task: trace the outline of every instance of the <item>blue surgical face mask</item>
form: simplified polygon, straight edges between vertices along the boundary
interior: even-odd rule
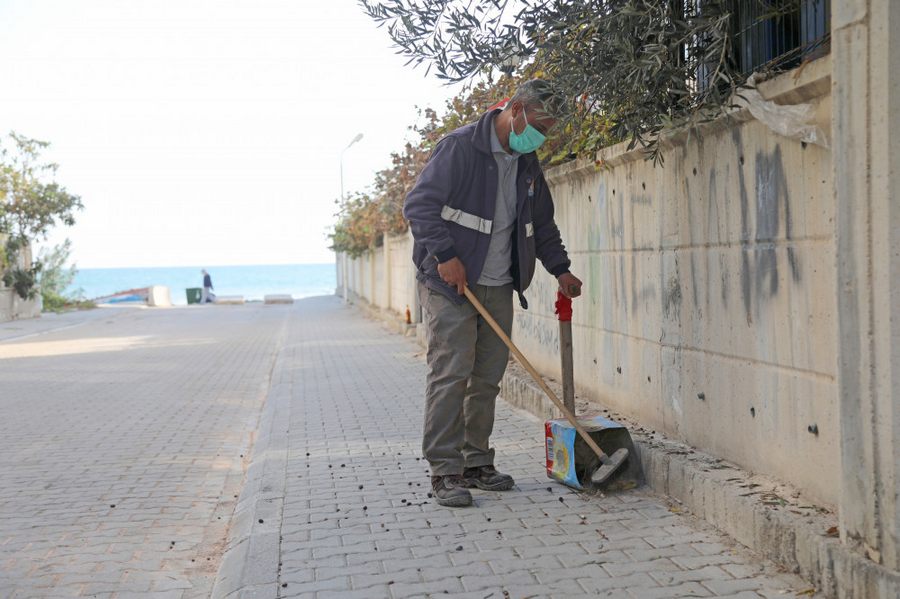
[[[535,128],[528,123],[527,116],[523,106],[523,116],[527,125],[521,134],[517,134],[512,126],[509,136],[509,145],[512,150],[519,153],[525,154],[533,152],[539,148],[547,138]]]

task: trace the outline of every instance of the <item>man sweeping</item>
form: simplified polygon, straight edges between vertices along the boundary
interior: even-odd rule
[[[569,272],[570,263],[554,219],[553,201],[535,153],[555,124],[561,101],[547,81],[536,79],[523,83],[503,109],[487,112],[476,122],[457,129],[439,141],[404,205],[404,215],[409,221],[414,240],[413,259],[417,266],[418,292],[426,328],[428,369],[422,453],[431,465],[433,494],[440,506],[463,507],[473,504],[469,487],[502,492],[513,488],[514,478],[495,469],[495,454],[489,443],[494,421],[495,401],[510,352],[462,294],[467,285],[508,335],[512,328],[514,291],[524,309],[528,307],[523,294],[533,278],[536,257],[557,280],[563,293],[572,298],[580,295],[582,282]]]

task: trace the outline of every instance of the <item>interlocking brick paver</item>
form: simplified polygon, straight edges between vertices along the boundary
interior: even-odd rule
[[[401,582],[408,583],[416,583],[421,581],[421,570],[416,568],[410,569],[406,569],[392,568],[391,573],[386,573],[370,574],[351,576],[351,586],[355,589],[365,589],[370,587],[383,585],[388,586]]]
[[[765,586],[763,577],[736,579],[726,580],[713,580],[703,581],[703,585],[710,589],[713,593],[720,594],[733,594],[742,591],[748,591],[760,589]]]
[[[683,569],[687,570],[703,568],[710,565],[736,564],[744,561],[739,557],[731,553],[726,553],[715,555],[696,555],[686,551],[684,555],[671,557],[672,561],[676,563]]]
[[[783,574],[688,515],[670,512],[664,501],[641,489],[609,496],[580,494],[545,479],[542,423],[499,401],[494,438],[498,467],[514,475],[518,485],[509,493],[474,492],[475,507],[455,510],[437,506],[430,497],[429,469],[420,451],[425,366],[421,348],[407,338],[392,334],[336,299],[318,297],[294,308],[276,379],[290,388],[290,399],[281,568],[277,573],[279,583],[289,582],[280,597],[295,597],[318,590],[317,597],[493,597],[497,599],[529,597],[639,597],[715,596],[715,583],[734,583],[720,588],[729,594],[745,588],[720,563],[763,568],[749,578],[761,591],[782,592],[809,587],[796,577]],[[305,572],[317,582],[303,586],[292,581]],[[302,560],[291,560],[294,551],[309,551]]]
[[[130,596],[178,599],[209,596],[246,458],[268,387],[271,370],[290,311],[283,307],[260,306],[157,309],[109,309],[2,324],[0,333],[0,433],[0,593],[1,597]]]
[[[668,559],[664,558],[637,562],[614,563],[614,562],[603,564],[603,569],[609,573],[610,577],[615,578],[628,575],[639,572],[652,572],[677,571],[678,567],[675,563]]]
[[[670,586],[658,588],[636,588],[628,589],[628,592],[636,599],[685,599],[691,597],[711,597],[712,595],[709,590],[694,582],[689,582],[674,586]]]
[[[650,571],[648,572],[658,583],[666,585],[677,584],[683,582],[693,582],[711,580],[730,580],[731,576],[724,570],[716,566],[708,566],[703,568],[692,570],[664,571]]]

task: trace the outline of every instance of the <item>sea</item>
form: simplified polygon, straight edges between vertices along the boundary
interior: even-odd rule
[[[333,263],[321,264],[210,266],[205,267],[212,279],[214,291],[217,295],[241,295],[247,301],[261,300],[267,294],[288,294],[297,299],[313,296],[334,294],[336,286],[336,269]],[[89,299],[95,299],[131,289],[161,285],[169,287],[173,304],[182,305],[187,303],[187,288],[202,288],[203,277],[200,266],[184,267],[106,268],[79,268],[67,295]]]

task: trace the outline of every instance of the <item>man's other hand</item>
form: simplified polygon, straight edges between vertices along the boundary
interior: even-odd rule
[[[464,264],[456,257],[438,264],[438,272],[444,282],[456,287],[459,295],[463,295],[466,284],[466,274]]]
[[[570,273],[564,273],[557,278],[560,287],[560,291],[568,298],[573,299],[581,295],[582,281]]]

